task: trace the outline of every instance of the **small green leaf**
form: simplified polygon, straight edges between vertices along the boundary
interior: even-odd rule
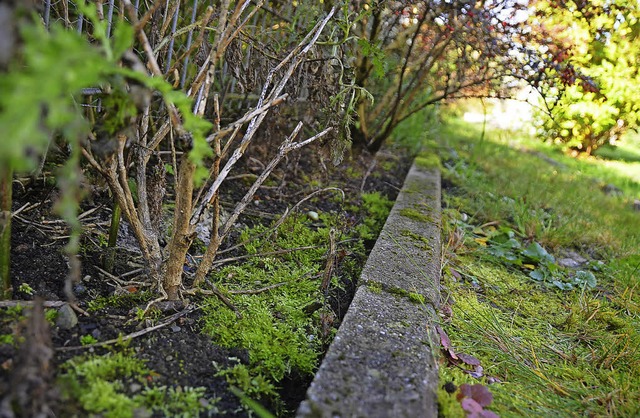
[[[554,285],[560,289],[563,290],[571,290],[573,287],[574,286],[570,283],[565,283],[558,280],[553,280],[552,283]]]
[[[536,242],[532,242],[522,253],[523,256],[527,257],[530,261],[538,263],[544,261],[554,263],[555,261],[554,257],[547,252],[540,244]]]
[[[596,287],[597,283],[597,281],[593,273],[592,273],[588,271],[583,271],[581,270],[576,272],[575,279],[576,282],[581,285],[586,285],[590,288],[592,289]]]

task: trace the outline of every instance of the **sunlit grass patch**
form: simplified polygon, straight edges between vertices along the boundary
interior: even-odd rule
[[[553,159],[552,163],[535,153],[522,151],[524,145],[513,140],[492,140],[490,135],[481,143],[473,139],[473,127],[455,125],[442,133],[440,152],[444,163],[443,178],[448,189],[444,190],[444,238],[447,261],[443,269],[443,283],[451,310],[443,325],[456,351],[473,355],[481,361],[483,372],[478,380],[460,367],[441,366],[442,383],[487,383],[495,398],[489,408],[503,417],[541,416],[565,417],[582,416],[637,416],[640,412],[640,283],[640,215],[629,206],[630,187],[597,159],[569,160],[548,150],[543,155]],[[454,396],[441,389],[438,393],[444,417],[465,416]],[[558,265],[558,259],[568,252],[581,255],[578,268],[566,268]],[[604,180],[623,190],[624,196],[611,196],[600,190],[599,183]],[[607,174],[596,181],[588,173]]]
[[[555,165],[537,155],[522,151],[524,145],[515,142],[516,136],[510,138],[511,147],[503,140],[493,140],[490,135],[482,142],[473,139],[474,127],[456,125],[445,129],[441,134],[443,150],[442,157],[445,167],[444,177],[464,190],[468,197],[468,205],[458,208],[481,222],[498,220],[513,225],[518,232],[551,247],[565,246],[584,247],[593,252],[614,252],[633,253],[640,245],[640,233],[627,225],[639,225],[638,214],[631,206],[633,195],[618,196],[605,194],[600,188],[604,181],[622,188],[628,181],[601,167],[595,171],[588,168],[593,161],[587,163],[553,154],[562,166]],[[597,173],[607,173],[606,177],[593,177]],[[455,156],[448,152],[446,148],[454,150]],[[640,194],[640,184],[635,184],[636,189]]]

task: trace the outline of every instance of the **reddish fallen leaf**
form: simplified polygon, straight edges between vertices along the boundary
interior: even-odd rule
[[[456,397],[458,401],[460,401],[464,398],[466,397],[471,398],[471,385],[467,384],[463,384],[459,386],[459,392]]]
[[[471,371],[472,370],[466,372],[473,377],[477,379],[478,379],[484,376],[483,369],[483,367],[479,365],[475,367],[475,370]]]
[[[451,274],[455,279],[460,280],[462,279],[462,276],[460,272],[459,272],[455,269],[451,267],[450,266],[449,270]]]
[[[486,380],[488,384],[501,383],[503,382],[498,378],[494,376],[487,376]]]
[[[464,410],[470,413],[478,413],[482,411],[483,411],[483,407],[477,402],[474,399],[466,397],[461,401],[461,405],[463,409]]]
[[[436,325],[436,330],[439,335],[440,339],[440,342],[445,352],[449,355],[451,359],[456,360],[458,360],[458,356],[456,354],[451,345],[451,341],[446,333],[440,326]]]
[[[445,332],[440,326],[436,325],[436,330],[439,335],[440,339],[440,342],[443,348],[447,350],[452,347],[451,346],[451,342],[448,336]]]
[[[498,415],[492,411],[488,410],[483,410],[476,416],[479,418],[500,418],[499,415]],[[476,417],[468,416],[468,418],[474,418]]]
[[[487,387],[481,384],[476,384],[471,387],[471,397],[481,405],[485,407],[491,404],[493,400],[492,394]]]
[[[462,407],[467,413],[467,418],[500,418],[497,414],[491,411],[485,410],[484,407],[490,405],[493,400],[493,396],[486,386],[479,384],[470,385],[468,384],[462,384],[459,388],[459,393],[457,394],[457,398],[460,402]]]
[[[440,311],[439,313],[442,319],[446,322],[450,322],[452,318],[453,314],[453,312],[451,306],[447,304],[441,306]]]
[[[484,407],[490,405],[493,399],[493,397],[491,393],[485,385],[479,384],[470,385],[468,384],[462,384],[459,388],[459,393],[457,396],[457,400],[463,400],[463,398],[470,398],[474,399],[477,403]]]
[[[463,362],[468,365],[473,366],[480,366],[481,363],[479,359],[475,358],[474,356],[463,353],[457,353],[458,358]]]

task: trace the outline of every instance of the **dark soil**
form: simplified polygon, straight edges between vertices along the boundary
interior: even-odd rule
[[[364,154],[348,157],[337,167],[322,159],[322,152],[316,149],[304,149],[299,156],[290,157],[274,173],[272,183],[260,190],[250,211],[239,221],[246,225],[270,222],[311,192],[326,187],[338,187],[344,191],[346,200],[343,204],[321,197],[307,202],[300,211],[338,212],[358,223],[364,214],[351,208],[361,206],[360,193],[377,191],[391,199],[395,199],[412,159],[403,150],[385,150],[374,156]],[[14,211],[23,208],[13,220],[12,237],[11,271],[15,300],[31,300],[37,295],[48,301],[65,301],[64,286],[69,267],[68,259],[64,252],[66,226],[53,212],[57,191],[51,178],[14,182]],[[210,338],[200,333],[199,311],[195,310],[164,327],[133,339],[129,346],[156,373],[151,377],[157,385],[205,387],[209,398],[221,398],[217,405],[221,413],[217,416],[247,416],[237,397],[229,392],[224,377],[215,376],[214,363],[223,369],[235,361],[248,362],[247,352],[240,350],[232,350],[214,345]],[[93,210],[82,219],[85,230],[82,240],[81,255],[83,280],[73,287],[78,307],[86,311],[90,300],[124,291],[101,271],[106,255],[100,240],[107,231],[110,213],[107,189],[96,186],[100,182],[93,182],[81,207],[81,212]],[[55,373],[65,361],[89,350],[83,349],[64,351],[64,347],[80,346],[80,336],[91,334],[100,342],[146,328],[150,323],[137,320],[134,308],[145,305],[148,299],[127,298],[131,303],[93,311],[88,316],[78,315],[79,323],[70,329],[51,328],[51,339],[55,351],[52,367]],[[223,192],[223,205],[237,202],[251,183],[242,174],[259,174],[268,158],[265,152],[256,151],[244,158]],[[122,230],[124,238],[117,251],[114,275],[121,276],[141,268],[141,259],[131,239],[127,242],[126,223]],[[310,377],[291,376],[281,384],[281,397],[289,411],[295,411],[310,382]],[[0,344],[0,392],[6,392],[19,348],[9,344]],[[334,326],[338,326],[351,300],[357,278],[347,278],[343,291],[333,291],[331,301],[339,317]],[[3,319],[0,323],[0,334],[19,333],[16,323]],[[53,406],[60,416],[69,416],[74,406],[57,404]],[[161,314],[166,317],[180,310],[180,305]],[[100,354],[110,349],[96,348],[90,351]],[[144,277],[138,277],[141,288],[145,288]],[[139,292],[139,289],[126,288],[125,292]],[[368,249],[372,247],[374,241],[368,241]],[[6,316],[3,308],[0,318]],[[233,239],[226,243],[232,246]]]

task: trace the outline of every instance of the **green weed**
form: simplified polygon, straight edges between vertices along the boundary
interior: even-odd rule
[[[88,334],[80,337],[80,343],[83,345],[89,345],[94,344],[98,342],[98,340],[90,334]]]
[[[58,317],[59,313],[57,309],[45,309],[45,319],[51,326],[55,325],[56,321]]]

